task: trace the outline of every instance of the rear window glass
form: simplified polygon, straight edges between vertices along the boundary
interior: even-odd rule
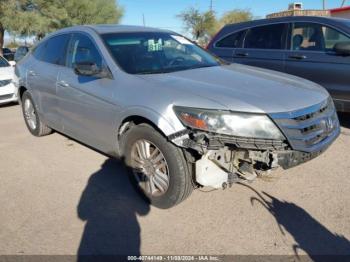
[[[51,64],[64,65],[65,61],[65,53],[67,45],[69,39],[69,35],[66,34],[55,36],[47,40],[46,49],[44,55],[42,56],[42,60]]]
[[[44,54],[46,47],[46,42],[45,42],[38,44],[33,50],[33,55],[36,59],[41,60],[43,54]]]
[[[229,35],[216,42],[215,46],[217,47],[226,48],[239,48],[240,46],[240,41],[243,36],[245,32],[246,31],[241,31]]]

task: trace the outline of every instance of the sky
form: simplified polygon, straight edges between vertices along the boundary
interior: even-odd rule
[[[125,8],[125,12],[121,22],[122,24],[141,25],[143,24],[143,14],[145,17],[146,26],[171,29],[180,33],[184,33],[184,29],[181,20],[175,16],[191,6],[196,7],[203,11],[208,10],[210,5],[210,0],[117,0]],[[255,17],[264,18],[267,14],[288,9],[288,4],[294,2],[302,2],[304,5],[304,9],[323,9],[323,0],[306,0],[302,1],[284,0],[213,0],[213,10],[220,16],[225,12],[236,8],[245,9],[250,9]],[[342,0],[326,0],[326,8],[333,8],[340,7]],[[350,5],[350,0],[347,0],[346,5]]]
[[[175,16],[190,7],[196,7],[203,11],[208,10],[210,5],[210,0],[116,0],[125,8],[124,16],[121,22],[122,24],[137,25],[143,25],[143,16],[144,14],[146,26],[170,29],[179,33],[186,34],[186,32],[180,19]],[[302,2],[304,5],[304,9],[322,9],[323,5],[323,0],[301,0],[297,1],[289,0],[213,0],[213,8],[219,17],[225,12],[236,8],[245,9],[250,9],[255,17],[264,18],[267,14],[288,9],[288,4],[292,2]],[[333,8],[340,7],[342,0],[326,0],[326,8]],[[350,5],[350,0],[347,0],[346,5]],[[10,40],[8,35],[6,34],[7,41]]]

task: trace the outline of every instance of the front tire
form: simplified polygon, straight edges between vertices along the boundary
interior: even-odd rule
[[[37,109],[31,96],[29,92],[25,91],[22,96],[22,110],[25,122],[27,127],[31,134],[38,137],[47,135],[52,133],[52,129],[50,128],[42,122],[38,114]]]
[[[126,164],[131,170],[131,177],[138,190],[149,200],[151,204],[159,208],[166,209],[174,206],[185,200],[189,196],[193,190],[192,177],[183,153],[181,149],[177,147],[165,139],[162,135],[149,125],[145,124],[140,124],[131,128],[123,135],[122,144]]]

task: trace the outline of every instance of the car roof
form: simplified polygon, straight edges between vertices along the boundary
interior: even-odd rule
[[[113,33],[117,33],[138,32],[160,32],[173,33],[172,31],[168,30],[149,27],[139,26],[128,25],[110,24],[101,24],[97,25],[83,25],[70,27],[62,29],[57,31],[57,33],[62,32],[79,31],[83,31],[92,30],[99,34]]]
[[[348,26],[350,22],[350,19],[339,18],[333,17],[308,16],[288,16],[286,17],[282,17],[265,19],[261,19],[245,22],[234,24],[229,24],[224,27],[226,28],[247,27],[260,25],[277,23],[288,22],[299,22],[297,21],[314,22],[322,23],[345,26],[346,25]]]

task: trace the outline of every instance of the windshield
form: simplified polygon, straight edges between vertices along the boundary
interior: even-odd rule
[[[104,41],[118,65],[126,72],[132,74],[144,74],[165,73],[204,67],[219,66],[220,62],[219,60],[202,49],[185,38],[179,35],[168,33],[141,32],[137,33],[119,33],[107,34],[101,35]]]

